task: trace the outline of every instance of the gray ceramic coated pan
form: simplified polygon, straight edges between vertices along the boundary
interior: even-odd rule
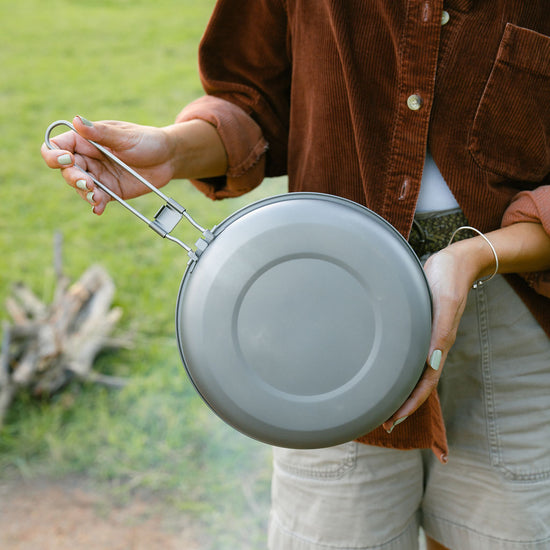
[[[183,278],[176,309],[176,329],[182,360],[195,387],[212,409],[230,425],[256,439],[279,446],[299,448],[322,447],[349,441],[375,428],[391,416],[410,394],[422,372],[427,355],[431,328],[431,300],[423,269],[413,251],[399,233],[378,215],[350,201],[332,196],[312,193],[297,193],[268,198],[241,210],[212,230],[215,237],[195,264],[190,264]]]
[[[220,418],[246,435],[266,443],[290,448],[311,448],[326,447],[352,440],[374,429],[391,416],[410,394],[423,370],[428,351],[431,329],[431,297],[421,264],[404,238],[386,221],[368,209],[346,199],[318,193],[292,193],[261,200],[237,212],[210,231],[198,226],[179,204],[148,185],[166,202],[151,222],[94,179],[96,183],[160,234],[185,247],[190,257],[178,295],[176,310],[176,332],[182,360],[190,379],[203,399]],[[203,233],[194,249],[168,235],[183,215]],[[51,125],[45,137],[57,125],[71,125],[64,120]],[[108,151],[91,142],[120,164]]]

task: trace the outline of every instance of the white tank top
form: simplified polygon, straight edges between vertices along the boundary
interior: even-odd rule
[[[429,151],[427,151],[422,175],[421,186],[416,208],[416,213],[430,212],[434,212],[458,208],[459,206],[432,157]]]

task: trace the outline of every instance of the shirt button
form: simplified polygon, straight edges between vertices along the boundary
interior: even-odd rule
[[[408,97],[407,101],[407,105],[410,110],[416,111],[420,109],[422,107],[423,101],[421,96],[417,94],[413,94]]]
[[[450,16],[448,12],[443,10],[441,20],[441,24],[442,26],[446,25],[449,21],[450,20]]]

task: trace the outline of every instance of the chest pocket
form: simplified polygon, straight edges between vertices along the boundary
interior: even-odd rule
[[[507,24],[491,73],[478,106],[470,136],[469,149],[479,166],[485,170],[524,183],[521,187],[535,187],[528,182],[540,182],[550,171],[550,37],[511,24]]]

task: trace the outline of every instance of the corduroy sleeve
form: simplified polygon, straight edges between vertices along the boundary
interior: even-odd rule
[[[518,222],[532,222],[542,224],[546,232],[550,235],[550,185],[543,185],[531,191],[523,191],[517,194],[505,212],[502,222],[502,228]],[[520,274],[536,292],[550,298],[550,271],[543,272],[529,273]]]
[[[239,196],[251,190],[260,184],[264,177],[265,163],[265,153],[268,147],[260,128],[239,106],[217,97],[211,96],[204,96],[185,107],[176,118],[176,122],[184,122],[195,119],[201,119],[211,124],[216,128],[227,153],[228,169],[226,175],[221,177],[201,180],[192,180],[193,184],[206,195],[214,200]]]
[[[201,81],[207,94],[226,100],[238,106],[256,122],[269,145],[265,160],[265,176],[272,177],[287,174],[288,129],[289,125],[291,68],[287,31],[288,19],[284,0],[218,0],[199,48],[199,66]]]

